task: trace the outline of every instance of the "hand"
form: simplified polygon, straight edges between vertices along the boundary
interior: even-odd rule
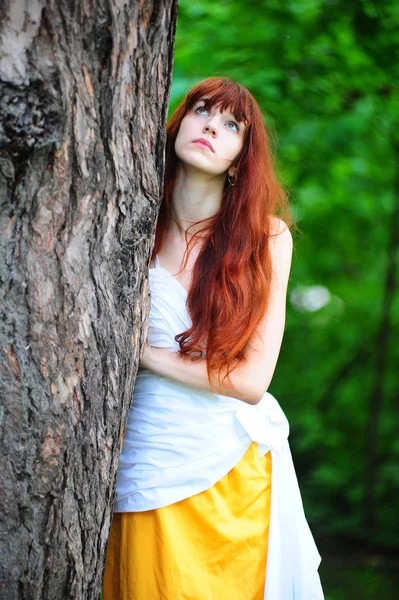
[[[149,369],[151,368],[151,364],[152,348],[148,343],[145,343],[144,349],[141,360],[139,365],[141,368],[145,368]]]

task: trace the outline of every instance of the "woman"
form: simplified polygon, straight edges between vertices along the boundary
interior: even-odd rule
[[[168,124],[164,196],[160,211],[150,272],[151,302],[148,336],[135,387],[134,399],[126,427],[118,471],[116,507],[107,553],[103,600],[320,600],[323,596],[317,569],[321,560],[306,521],[287,439],[288,423],[275,398],[266,392],[272,378],[284,332],[286,293],[292,254],[292,239],[287,223],[273,215],[280,209],[289,225],[285,194],[277,182],[261,111],[251,94],[241,84],[222,78],[210,78],[193,87]]]

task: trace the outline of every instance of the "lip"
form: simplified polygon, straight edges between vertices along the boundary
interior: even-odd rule
[[[193,141],[193,142],[201,147],[205,147],[209,148],[213,153],[214,151],[214,150],[210,142],[204,138],[199,138]]]

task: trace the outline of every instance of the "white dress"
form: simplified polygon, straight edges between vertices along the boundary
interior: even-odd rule
[[[267,391],[257,405],[250,405],[237,399],[216,394],[182,384],[144,369],[139,369],[136,381],[133,402],[126,425],[117,478],[115,512],[133,512],[160,508],[182,500],[210,488],[233,468],[245,454],[252,442],[258,442],[260,457],[270,450],[272,458],[272,477],[269,534],[265,593],[264,600],[324,600],[318,570],[321,559],[304,514],[302,502],[288,441],[289,427],[288,422],[276,399]],[[150,345],[177,351],[178,345],[174,338],[189,327],[191,322],[186,305],[187,291],[168,271],[162,268],[157,257],[155,267],[148,272],[152,297],[147,341]]]

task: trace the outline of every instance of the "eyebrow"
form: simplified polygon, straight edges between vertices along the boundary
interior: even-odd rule
[[[233,117],[234,121],[236,121],[238,125],[239,123],[240,129],[240,131],[242,131],[246,128],[247,124],[244,120],[239,120],[231,110],[226,109],[226,110],[222,112],[226,112]],[[195,102],[193,106],[195,106],[197,103],[202,102],[204,103],[205,107],[209,106],[210,102],[210,98],[208,98],[204,97],[199,99]]]
[[[198,102],[204,102],[204,104],[209,106],[210,102],[211,102],[210,98],[201,98],[195,102],[195,104]],[[238,121],[238,119],[237,119],[232,111],[228,109],[226,109],[222,112],[226,112],[229,114],[234,117],[234,119]],[[223,102],[219,103],[222,104],[222,103]]]

